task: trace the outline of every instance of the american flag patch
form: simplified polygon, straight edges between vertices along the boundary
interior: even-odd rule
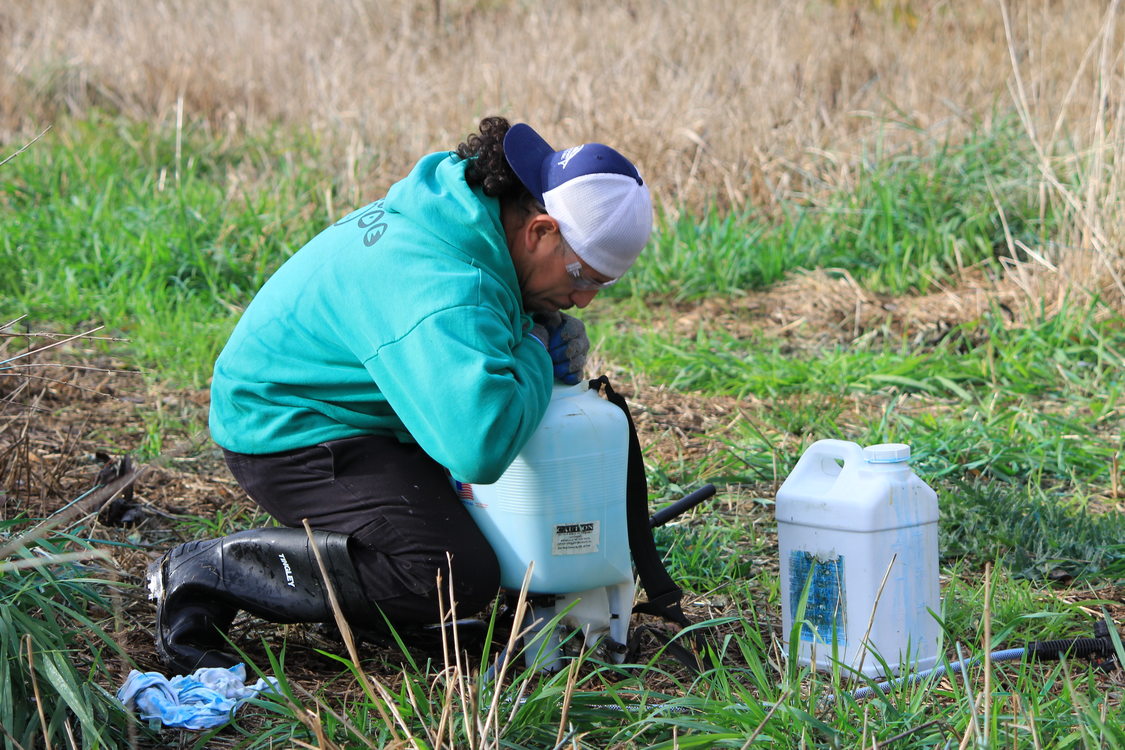
[[[470,501],[474,499],[471,484],[459,482],[455,480],[456,493],[460,499]]]

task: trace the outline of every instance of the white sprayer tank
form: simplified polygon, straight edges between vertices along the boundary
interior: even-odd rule
[[[842,440],[821,440],[808,447],[776,495],[780,563],[783,637],[789,653],[791,636],[798,636],[797,661],[827,672],[838,662],[844,675],[860,672],[870,678],[935,667],[938,659],[940,599],[938,571],[938,507],[936,493],[909,468],[910,447],[902,444],[885,444],[866,447]]]
[[[529,588],[530,593],[568,594],[633,581],[633,576],[626,521],[626,478],[629,434],[626,417],[620,409],[603,399],[584,381],[575,386],[555,385],[546,414],[536,432],[496,484],[473,484],[470,491],[462,484],[461,498],[500,560],[501,586],[519,591],[530,562],[535,561]]]

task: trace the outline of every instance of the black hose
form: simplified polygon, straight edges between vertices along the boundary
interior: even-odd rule
[[[1109,637],[1080,638],[1062,639],[1034,642],[1027,644],[1026,651],[1028,656],[1037,659],[1058,659],[1063,656],[1076,657],[1084,657],[1095,656],[1108,657],[1114,655],[1114,646]]]
[[[650,528],[657,528],[692,508],[715,494],[717,488],[712,484],[707,484],[656,513],[650,518]]]

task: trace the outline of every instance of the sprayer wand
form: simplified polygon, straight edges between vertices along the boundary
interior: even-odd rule
[[[651,528],[658,528],[694,507],[715,494],[716,490],[715,486],[709,483],[682,498],[671,505],[660,510],[651,516],[650,521]]]

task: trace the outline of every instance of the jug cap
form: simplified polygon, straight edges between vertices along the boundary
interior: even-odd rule
[[[906,461],[910,459],[911,451],[909,445],[898,443],[888,443],[869,446],[864,448],[863,452],[865,460],[869,463],[894,463]]]

